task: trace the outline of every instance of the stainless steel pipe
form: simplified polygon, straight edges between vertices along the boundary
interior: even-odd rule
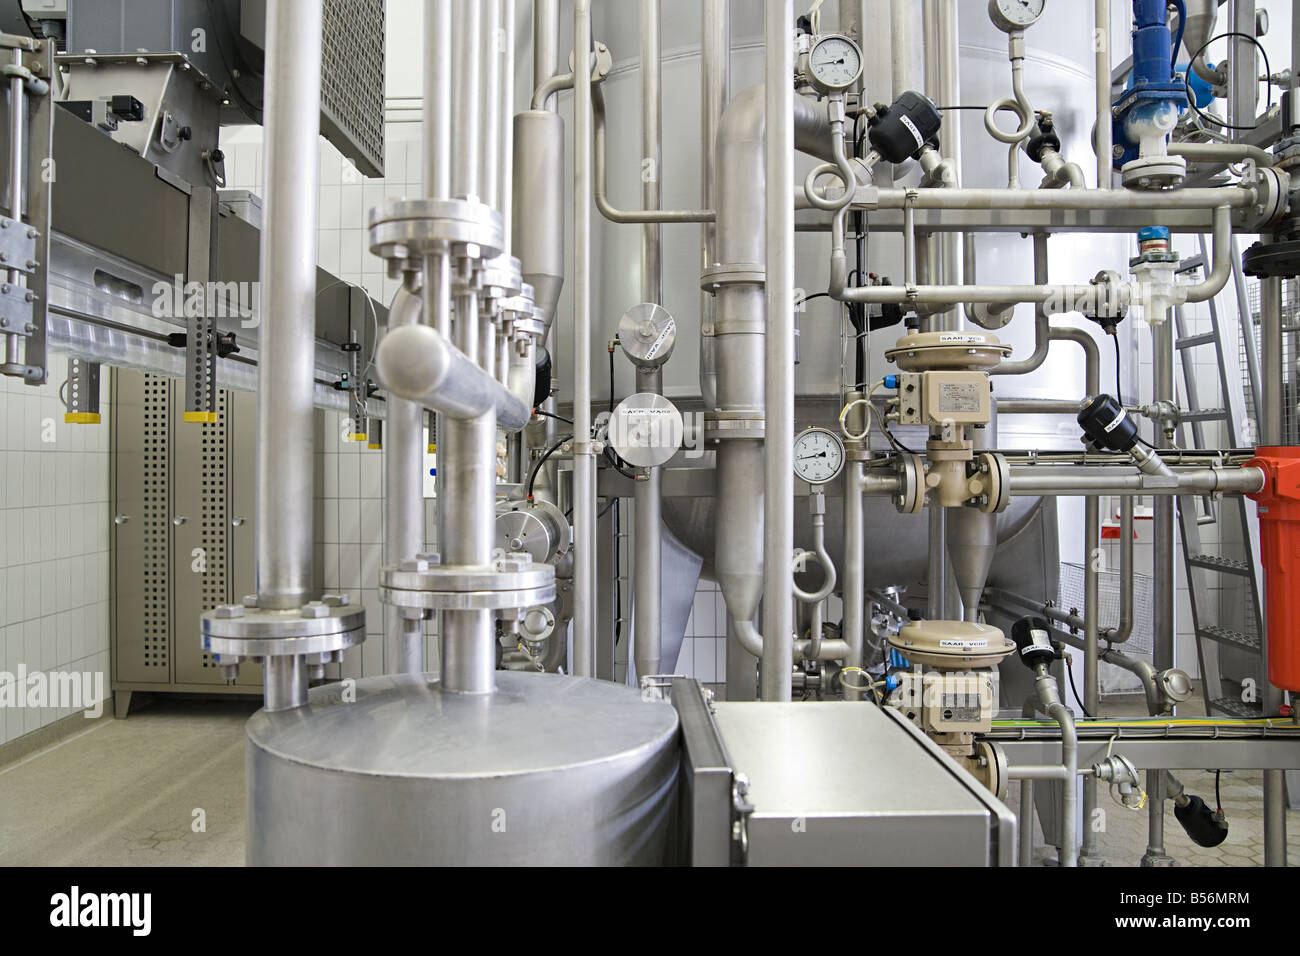
[[[596,646],[595,619],[596,598],[595,577],[596,522],[595,459],[591,436],[591,299],[592,93],[588,62],[591,45],[590,0],[575,0],[573,10],[574,56],[574,261],[573,280],[574,364],[573,453],[574,603],[572,672],[577,676],[595,676]]]
[[[768,701],[791,700],[793,603],[790,557],[793,553],[794,486],[791,457],[794,434],[794,209],[788,200],[790,185],[794,180],[794,93],[791,79],[794,69],[792,30],[794,22],[793,0],[765,0],[765,124],[764,147],[766,215],[766,285],[765,497],[762,698]]]
[[[425,445],[424,436],[424,408],[389,393],[384,441],[385,471],[384,564],[395,565],[425,550],[423,477]],[[403,616],[401,609],[391,605],[384,605],[384,667],[386,673],[420,673],[424,671],[424,629],[422,619]],[[388,330],[393,330],[421,321],[422,305],[420,296],[403,286],[396,294],[388,312]]]
[[[411,324],[392,329],[381,341],[376,353],[375,364],[381,383],[394,395],[452,419],[466,420],[487,414],[494,415],[497,426],[508,431],[518,431],[527,424],[531,415],[531,407],[498,381],[494,375],[450,343],[434,328],[421,324]],[[458,312],[456,326],[461,325],[462,319]]]

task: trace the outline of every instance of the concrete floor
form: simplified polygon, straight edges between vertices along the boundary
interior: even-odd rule
[[[161,697],[124,720],[101,720],[91,729],[0,769],[0,865],[54,865],[87,866],[149,865],[240,866],[244,859],[244,771],[242,727],[258,703],[239,699],[199,700]],[[1182,866],[1262,866],[1261,773],[1255,772],[1223,773],[1222,794],[1230,825],[1229,839],[1219,848],[1208,850],[1192,845],[1170,812],[1166,817],[1166,851]],[[1108,815],[1100,846],[1109,865],[1137,866],[1146,847],[1147,813],[1123,809],[1101,794]],[[1189,790],[1214,804],[1214,774],[1200,771],[1178,774]],[[1288,813],[1292,865],[1300,865],[1300,810]],[[1040,863],[1056,856],[1053,848],[1042,848],[1039,834],[1037,856]],[[1128,703],[1108,701],[1108,713],[1125,714]],[[196,810],[203,810],[205,829],[195,830]],[[1019,807],[1014,783],[1007,806]]]
[[[0,769],[0,865],[131,866],[210,866],[244,864],[244,764],[243,725],[261,702],[241,699],[187,700],[161,697],[125,720],[98,720],[91,729]],[[201,830],[196,810],[203,811]]]

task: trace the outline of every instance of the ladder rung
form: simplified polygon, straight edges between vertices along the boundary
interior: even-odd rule
[[[1181,350],[1184,349],[1193,348],[1209,344],[1213,344],[1216,340],[1216,336],[1214,332],[1207,332],[1180,338],[1176,342],[1174,347]]]
[[[1213,421],[1227,421],[1227,410],[1220,408],[1208,408],[1195,410],[1180,410],[1179,415],[1181,423],[1191,423]]]
[[[1196,554],[1188,557],[1188,564],[1195,567],[1227,573],[1238,574],[1244,576],[1253,576],[1253,570],[1247,562],[1210,554]]]
[[[1209,625],[1197,629],[1196,633],[1200,637],[1220,643],[1258,652],[1261,648],[1258,636],[1246,634],[1237,630],[1217,625]]]
[[[1263,715],[1262,705],[1258,702],[1250,703],[1232,698],[1215,698],[1210,701],[1210,710],[1216,710],[1231,716],[1247,718],[1257,718]]]

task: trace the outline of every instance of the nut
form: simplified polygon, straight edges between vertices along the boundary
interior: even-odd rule
[[[238,605],[218,605],[213,610],[213,617],[220,619],[229,619],[240,618],[244,616],[245,607]]]

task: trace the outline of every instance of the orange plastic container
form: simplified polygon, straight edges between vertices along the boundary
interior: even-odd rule
[[[1257,502],[1261,537],[1261,553],[1266,579],[1266,617],[1268,636],[1268,679],[1274,686],[1291,691],[1300,691],[1300,446],[1270,446],[1257,448],[1256,457],[1245,465],[1262,469],[1266,477],[1264,488],[1250,497]]]

